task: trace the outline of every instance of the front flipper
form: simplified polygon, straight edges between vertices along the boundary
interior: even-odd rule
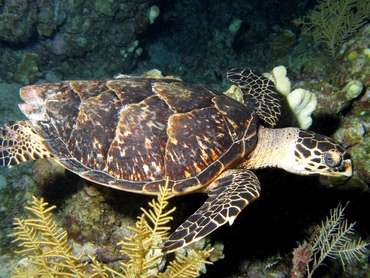
[[[0,166],[14,166],[23,162],[34,160],[42,158],[52,157],[53,156],[49,151],[43,144],[42,139],[34,130],[32,126],[29,121],[11,121],[4,125],[0,132]]]
[[[260,184],[255,174],[249,170],[241,169],[234,169],[226,171],[206,189],[209,197],[202,206],[171,234],[168,240],[164,245],[164,252],[172,252],[191,243],[199,240],[212,232],[227,222],[231,225],[234,220],[244,207],[259,197],[260,193]]]
[[[243,69],[233,69],[228,71],[227,76],[230,81],[236,82],[241,89],[244,95],[244,103],[255,104],[250,108],[256,111],[259,117],[263,122],[267,126],[273,128],[277,125],[281,114],[281,106],[280,102],[278,98],[278,94],[272,81],[263,76],[259,76],[250,71]]]

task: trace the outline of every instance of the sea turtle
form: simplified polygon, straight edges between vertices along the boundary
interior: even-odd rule
[[[303,175],[321,175],[333,177],[350,177],[352,173],[352,163],[349,155],[343,147],[328,137],[296,128],[274,129],[280,116],[280,103],[273,85],[268,79],[249,70],[233,69],[228,72],[228,79],[237,83],[243,94],[244,104],[206,86],[187,83],[175,79],[130,77],[108,80],[85,81],[81,80],[21,87],[20,94],[24,102],[18,105],[30,121],[12,121],[5,124],[0,135],[0,165],[13,166],[26,161],[51,157],[69,170],[90,181],[117,189],[144,194],[158,194],[160,185],[165,185],[167,177],[169,187],[176,196],[195,192],[204,192],[209,196],[205,203],[178,228],[164,245],[164,250],[170,252],[200,239],[227,222],[231,224],[244,207],[260,196],[260,184],[256,176],[250,169],[269,167],[278,167],[290,172]]]

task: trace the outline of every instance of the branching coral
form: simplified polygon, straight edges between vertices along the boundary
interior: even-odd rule
[[[144,277],[157,274],[158,270],[164,258],[160,246],[167,239],[169,227],[165,225],[173,219],[170,215],[176,208],[172,208],[171,210],[165,211],[168,204],[168,199],[172,197],[167,188],[166,190],[164,187],[158,197],[158,203],[154,200],[149,203],[151,209],[148,211],[142,208],[143,214],[139,217],[135,227],[128,227],[135,233],[125,241],[119,243],[122,247],[121,252],[126,254],[130,257],[130,261],[127,263],[123,263],[123,268],[126,273],[141,273],[140,277]]]
[[[297,25],[302,25],[302,34],[304,35],[311,34],[314,40],[326,44],[328,52],[334,57],[336,56],[339,47],[344,42],[356,31],[366,23],[366,19],[370,19],[370,2],[367,0],[320,0],[313,10],[308,13],[305,17],[298,19],[293,22]]]
[[[169,215],[176,209],[174,208],[167,210],[168,200],[173,196],[167,186],[160,189],[157,201],[154,200],[149,203],[151,210],[146,210],[142,208],[143,214],[139,217],[135,227],[130,227],[134,234],[118,244],[122,247],[121,252],[129,256],[130,260],[127,262],[121,262],[122,266],[122,270],[125,274],[125,276],[120,275],[115,271],[116,277],[196,277],[199,276],[201,265],[208,263],[207,259],[210,255],[212,249],[205,251],[199,251],[193,250],[190,256],[184,256],[177,254],[175,260],[171,261],[167,269],[163,272],[159,271],[164,267],[165,259],[165,254],[162,253],[161,246],[168,237],[169,226],[166,226],[173,218]]]
[[[339,257],[344,269],[346,264],[361,258],[367,250],[366,248],[369,244],[360,239],[354,240],[349,236],[354,233],[354,228],[355,223],[348,224],[347,220],[343,218],[344,207],[339,204],[335,209],[331,210],[329,215],[319,228],[313,235],[308,243],[305,241],[296,248],[293,252],[293,269],[291,277],[304,277],[304,275],[307,271],[307,277],[311,277],[318,267],[322,265],[325,259],[329,257],[335,259]]]
[[[23,248],[17,252],[23,254],[24,258],[28,258],[26,262],[25,267],[30,276],[27,277],[86,277],[86,272],[82,269],[86,264],[80,262],[81,256],[77,257],[71,254],[72,247],[68,244],[67,233],[61,228],[59,228],[53,218],[51,211],[55,209],[55,205],[47,208],[48,203],[41,199],[34,198],[31,206],[25,208],[30,211],[33,216],[28,219],[22,219],[16,218],[14,223],[16,232],[10,235],[16,237],[12,242],[18,242],[18,245]],[[25,277],[24,269],[21,265],[16,268],[18,275],[13,277]]]
[[[166,270],[162,273],[165,263],[165,255],[161,249],[161,245],[168,237],[169,226],[167,224],[173,219],[170,215],[176,208],[168,209],[168,199],[173,196],[165,185],[161,190],[157,200],[152,200],[148,205],[152,208],[148,210],[142,209],[143,213],[137,220],[135,227],[130,227],[134,234],[117,244],[121,246],[121,253],[129,257],[129,261],[121,262],[121,271],[116,270],[98,261],[94,256],[90,255],[90,262],[81,262],[82,254],[78,256],[73,255],[71,246],[68,242],[66,231],[58,227],[51,212],[56,206],[47,207],[48,203],[41,199],[34,198],[32,205],[25,208],[33,215],[27,219],[15,219],[14,223],[16,231],[11,235],[22,249],[18,251],[27,261],[23,264],[19,264],[15,267],[17,274],[13,277],[124,277],[197,277],[203,264],[211,263],[207,260],[213,249],[200,251],[194,250],[186,256],[177,254],[174,260],[170,262]]]

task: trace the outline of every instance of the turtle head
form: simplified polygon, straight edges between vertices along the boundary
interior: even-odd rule
[[[256,147],[248,156],[241,166],[249,169],[253,169],[269,167],[275,167],[283,169],[289,172],[301,175],[319,175],[328,177],[346,179],[352,176],[352,162],[349,154],[341,145],[329,137],[312,132],[293,127],[287,128],[275,129],[260,127],[258,133],[258,138]]]
[[[297,139],[294,150],[293,149],[295,163],[296,173],[307,175],[319,175],[336,178],[337,177],[347,178],[352,176],[352,161],[347,151],[338,143],[329,137],[304,130],[297,129]]]

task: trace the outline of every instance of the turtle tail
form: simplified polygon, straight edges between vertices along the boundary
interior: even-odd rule
[[[37,134],[32,127],[29,121],[10,121],[3,126],[0,133],[0,166],[14,166],[21,163],[32,160],[43,158],[52,157],[52,155],[48,149],[42,144],[44,139]]]

